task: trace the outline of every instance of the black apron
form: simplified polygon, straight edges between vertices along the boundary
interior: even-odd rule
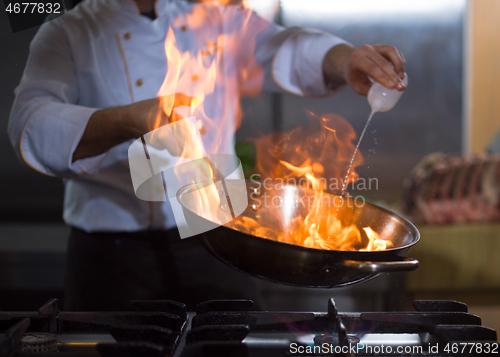
[[[67,266],[64,303],[63,308],[68,311],[122,311],[130,310],[130,300],[155,299],[172,300],[185,303],[190,311],[194,311],[197,304],[203,301],[217,299],[252,299],[257,309],[263,308],[262,298],[258,280],[235,270],[225,265],[212,256],[201,246],[196,237],[181,239],[176,228],[165,231],[147,231],[132,233],[88,233],[73,228],[70,234],[67,259]]]

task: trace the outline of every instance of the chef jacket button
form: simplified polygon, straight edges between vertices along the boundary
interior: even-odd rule
[[[131,34],[129,33],[125,33],[124,37],[127,41],[128,40],[131,38]]]
[[[199,76],[195,74],[192,76],[192,80],[195,81],[197,81],[199,78]]]
[[[188,28],[187,25],[183,25],[181,28],[182,31],[187,31]]]
[[[138,79],[136,82],[137,87],[138,86],[141,86],[143,83],[142,79]]]

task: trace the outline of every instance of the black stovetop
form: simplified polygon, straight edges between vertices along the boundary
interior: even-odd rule
[[[406,356],[464,356],[483,355],[494,356],[499,354],[496,332],[481,325],[481,318],[468,313],[466,304],[454,301],[414,301],[415,312],[378,312],[346,313],[338,312],[334,300],[329,299],[326,312],[252,311],[253,305],[250,300],[225,300],[209,301],[199,305],[196,312],[187,312],[184,304],[171,301],[132,301],[131,311],[113,312],[60,312],[58,299],[52,299],[36,312],[0,312],[0,357],[21,356],[33,356],[32,352],[26,352],[29,348],[45,351],[39,355],[64,357],[109,356],[185,357],[196,356]],[[57,352],[46,352],[51,349],[57,348]]]

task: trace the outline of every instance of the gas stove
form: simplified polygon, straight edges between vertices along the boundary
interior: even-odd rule
[[[44,356],[75,357],[96,356],[107,357],[121,356],[154,357],[234,356],[472,356],[480,355],[491,356],[500,355],[496,331],[480,325],[482,319],[469,313],[466,305],[456,301],[421,300],[412,302],[416,312],[379,312],[343,313],[338,311],[333,298],[328,301],[326,312],[304,312],[254,311],[252,300],[214,300],[199,304],[196,312],[187,312],[184,304],[172,301],[131,301],[131,311],[115,312],[60,312],[58,299],[52,299],[35,312],[0,312],[0,357],[40,355]]]

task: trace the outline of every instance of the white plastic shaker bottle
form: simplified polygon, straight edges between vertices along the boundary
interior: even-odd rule
[[[367,97],[368,101],[371,106],[373,112],[384,112],[388,111],[393,108],[403,93],[403,91],[399,91],[395,89],[388,89],[376,81],[371,87],[368,93]],[[406,88],[408,84],[408,77],[405,73],[403,80],[402,80]]]

